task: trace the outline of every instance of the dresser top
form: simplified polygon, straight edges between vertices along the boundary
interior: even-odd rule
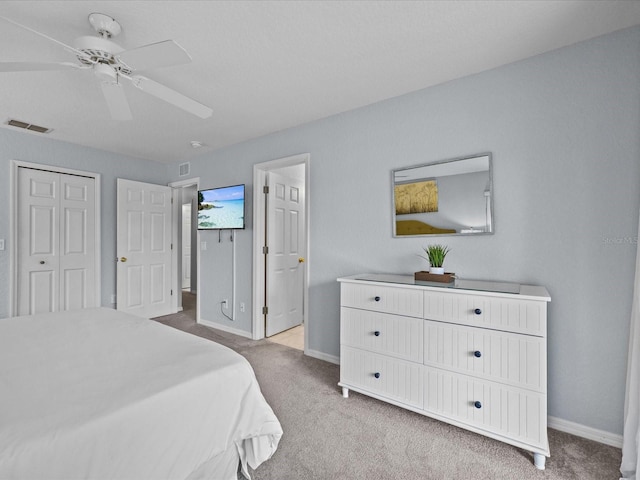
[[[365,273],[338,278],[338,282],[359,283],[370,283],[385,284],[391,286],[400,286],[426,290],[447,289],[459,291],[466,291],[469,293],[485,294],[495,296],[509,296],[516,295],[520,298],[547,301],[551,300],[550,296],[545,287],[541,286],[526,285],[514,283],[479,280],[472,280],[456,278],[454,282],[448,283],[431,282],[415,280],[414,275],[385,274],[373,273]]]

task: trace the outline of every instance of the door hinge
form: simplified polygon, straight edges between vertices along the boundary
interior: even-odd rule
[[[173,250],[173,245],[171,242],[170,246],[170,250]]]
[[[268,313],[268,308],[267,306],[263,306],[262,310],[262,314],[265,315],[269,314]]]
[[[264,194],[268,194],[269,192],[269,187],[270,186],[267,185],[263,186],[263,192]]]
[[[263,251],[262,253],[266,255],[267,254],[269,253],[269,249],[268,246],[263,246]]]
[[[171,297],[173,295],[173,291],[171,288],[170,293]]]

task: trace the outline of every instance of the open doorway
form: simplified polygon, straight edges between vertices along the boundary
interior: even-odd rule
[[[197,321],[196,313],[197,297],[197,261],[196,257],[192,252],[196,252],[197,230],[193,216],[195,210],[197,216],[197,205],[195,209],[193,204],[197,194],[197,186],[194,185],[182,188],[181,220],[182,226],[180,252],[182,259],[182,265],[180,270],[181,278],[181,290],[182,312]]]
[[[309,320],[307,313],[308,298],[309,254],[308,244],[309,232],[309,154],[303,154],[254,165],[254,213],[253,217],[254,235],[253,339],[260,339],[266,337],[304,350],[308,350]]]
[[[198,307],[197,296],[198,284],[197,231],[197,197],[199,178],[175,182],[168,184],[173,190],[173,210],[174,218],[172,223],[174,284],[174,290],[180,294],[175,295],[177,303],[177,310],[189,314],[196,321],[198,317]]]

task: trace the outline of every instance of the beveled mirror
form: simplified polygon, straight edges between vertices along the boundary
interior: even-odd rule
[[[393,232],[394,237],[436,235],[473,235],[493,233],[493,205],[492,160],[490,152],[476,155],[392,170]]]

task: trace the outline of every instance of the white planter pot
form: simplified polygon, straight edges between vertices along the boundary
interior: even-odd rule
[[[430,267],[429,272],[429,273],[434,274],[438,274],[440,275],[445,273],[444,271],[444,267]]]

